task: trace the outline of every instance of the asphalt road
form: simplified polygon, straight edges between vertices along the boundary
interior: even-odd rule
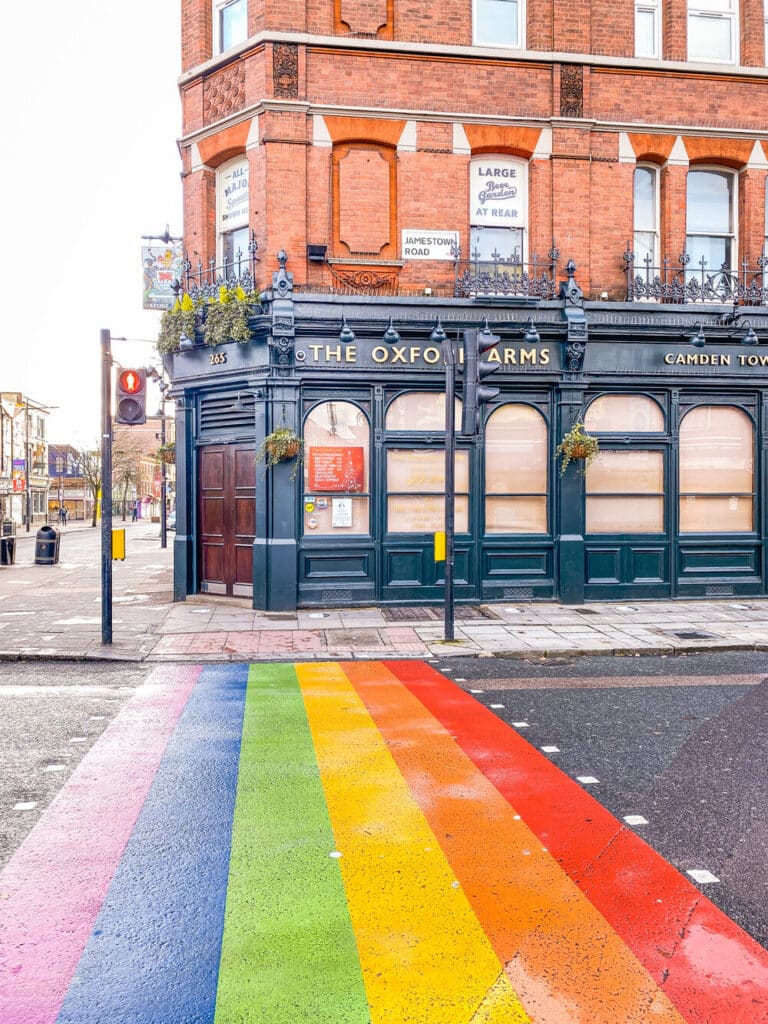
[[[590,779],[582,785],[619,820],[635,815],[647,821],[632,825],[638,834],[681,872],[706,871],[717,880],[698,883],[705,895],[768,949],[768,662],[760,653],[724,653],[677,657],[590,658],[517,660],[451,659],[436,666],[519,731],[537,749],[556,747],[547,754],[570,778]]]

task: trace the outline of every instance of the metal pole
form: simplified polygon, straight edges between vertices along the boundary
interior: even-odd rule
[[[165,460],[161,458],[161,500],[160,529],[161,549],[167,548],[167,519],[166,512],[167,490],[167,473]],[[166,444],[166,420],[163,403],[162,407],[161,424],[161,445]]]
[[[446,372],[445,401],[445,450],[446,454],[445,469],[445,523],[446,545],[444,598],[444,640],[454,641],[454,558],[455,504],[455,354],[451,343],[439,322],[431,336],[433,343],[441,340]]]
[[[25,502],[26,532],[30,532],[31,508],[30,477],[31,473],[29,439],[29,400],[27,396],[25,407]]]
[[[112,422],[111,399],[111,336],[108,328],[100,331],[102,387],[101,487],[101,569],[102,591],[102,644],[112,644]]]

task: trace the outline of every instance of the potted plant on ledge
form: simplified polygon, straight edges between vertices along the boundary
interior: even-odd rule
[[[597,438],[587,433],[582,422],[577,422],[563,438],[556,450],[556,456],[561,458],[561,474],[565,472],[569,464],[573,461],[581,461],[581,472],[585,474],[587,466],[599,455],[599,443]]]

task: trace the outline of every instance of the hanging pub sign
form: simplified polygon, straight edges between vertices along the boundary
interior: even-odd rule
[[[172,308],[176,299],[176,295],[173,289],[174,281],[182,281],[182,248],[180,244],[142,247],[143,291],[143,309],[166,310]]]
[[[241,157],[220,168],[217,175],[217,232],[222,233],[247,226],[249,222],[249,167],[247,157]]]
[[[479,157],[470,163],[470,225],[477,226],[515,228],[525,228],[527,224],[528,196],[528,166],[526,162],[509,157]]]
[[[365,483],[364,460],[364,450],[362,446],[330,447],[310,447],[308,457],[308,486],[310,491],[327,491],[358,492],[364,490]]]

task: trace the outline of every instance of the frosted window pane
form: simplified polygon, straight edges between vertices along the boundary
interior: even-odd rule
[[[687,178],[687,233],[693,235],[701,233],[705,235],[730,233],[732,229],[731,210],[731,190],[732,176],[717,172],[689,171]]]
[[[753,424],[744,412],[736,408],[707,406],[694,409],[685,416],[680,427],[680,493],[707,494],[727,492],[753,492]]]
[[[586,485],[588,494],[664,494],[664,476],[663,453],[659,451],[604,451],[590,464],[587,470]]]
[[[641,167],[636,169],[634,176],[634,226],[636,231],[646,230],[651,231],[655,230],[656,224],[656,207],[655,184],[656,176],[654,172],[647,168]]]
[[[749,532],[753,530],[753,501],[751,497],[738,496],[720,497],[685,496],[680,498],[680,533],[694,532],[698,533]]]
[[[486,501],[486,533],[533,534],[543,534],[547,532],[547,519],[546,496],[536,497],[489,497]]]
[[[635,20],[635,50],[637,56],[656,57],[655,32],[655,12],[646,10],[637,10]]]
[[[517,0],[476,0],[477,7],[476,30],[476,42],[492,44],[512,45],[519,46],[518,21],[518,5]]]
[[[388,533],[432,533],[445,528],[444,520],[445,502],[443,496],[389,496],[387,505]],[[458,495],[455,502],[455,531],[462,533],[468,532],[468,499]]]
[[[530,407],[518,405],[506,405],[495,411],[488,420],[486,431],[486,493],[546,493],[548,456],[547,447],[547,425],[542,415]]]
[[[731,39],[732,23],[730,18],[697,17],[696,15],[689,15],[688,24],[688,54],[689,60],[713,60],[730,61],[732,57],[732,48]]]
[[[633,495],[627,497],[589,496],[586,500],[586,530],[588,534],[664,533],[663,515],[663,496],[644,497]]]
[[[725,237],[706,237],[689,235],[686,239],[686,251],[691,258],[686,271],[689,277],[697,277],[701,282],[701,267],[703,259],[706,272],[719,270],[722,266],[731,267],[732,239]]]
[[[471,260],[488,261],[507,261],[511,260],[522,261],[523,257],[523,230],[518,228],[490,228],[472,226],[470,230],[470,256]]]
[[[314,408],[306,418],[303,435],[307,452],[313,447],[362,447],[364,456],[364,470],[365,474],[363,490],[369,490],[369,427],[367,418],[363,411],[352,403],[344,402],[326,402]],[[307,457],[304,464],[305,489],[308,485],[308,469],[309,461]]]
[[[658,404],[648,397],[635,395],[603,395],[594,400],[590,405],[585,416],[586,431],[636,433],[664,431],[664,418],[662,410]]]
[[[389,492],[426,493],[443,493],[445,477],[445,452],[437,450],[418,451],[410,450],[390,450],[387,459],[387,486]],[[457,492],[468,492],[468,452],[455,452],[455,486]]]
[[[414,431],[445,431],[445,393],[417,392],[410,392],[396,398],[387,409],[385,426],[387,430]],[[456,429],[459,429],[461,421],[461,402],[457,399],[455,403],[455,415]]]

